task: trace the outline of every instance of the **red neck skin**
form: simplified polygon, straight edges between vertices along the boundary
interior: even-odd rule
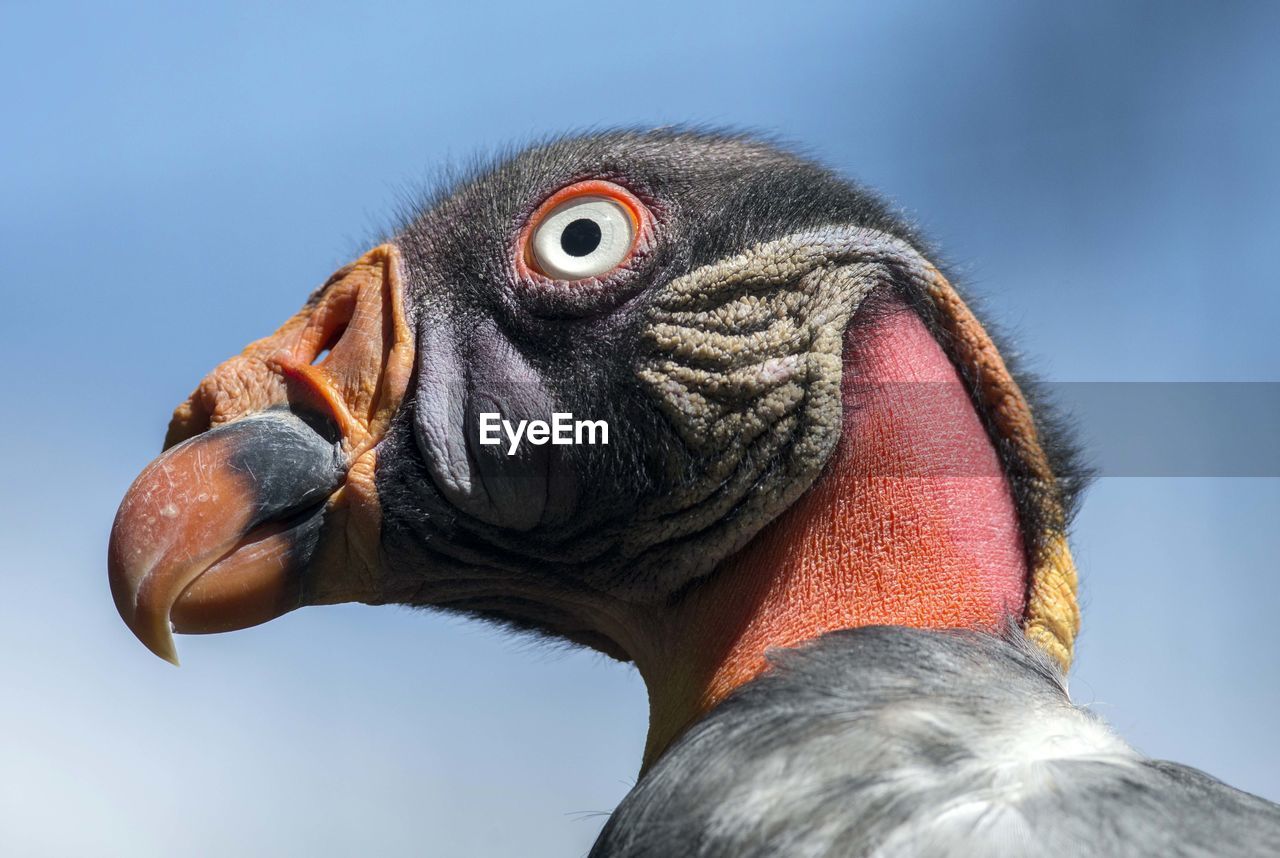
[[[1024,609],[1028,568],[1010,490],[993,446],[954,367],[916,315],[902,308],[846,335],[843,435],[824,473],[808,492],[675,608],[646,622],[648,646],[632,654],[649,688],[651,715],[643,768],[647,769],[681,732],[738,687],[766,670],[768,649],[797,645],[833,630],[876,624],[937,628],[958,627],[998,630]]]

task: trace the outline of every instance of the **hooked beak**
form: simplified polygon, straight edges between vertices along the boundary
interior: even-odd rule
[[[229,631],[262,623],[305,604],[375,600],[380,513],[374,477],[378,444],[406,393],[414,349],[405,316],[399,254],[393,245],[382,245],[335,274],[281,330],[216,368],[174,414],[163,454],[143,470],[128,491],[117,513],[108,550],[109,581],[116,606],[127,625],[152,652],[177,665],[173,634]]]

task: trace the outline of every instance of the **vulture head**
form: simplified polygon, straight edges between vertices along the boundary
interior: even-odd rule
[[[873,196],[808,160],[747,137],[663,131],[611,133],[541,144],[475,175],[410,214],[392,237],[332,275],[280,329],[214,369],[172,417],[164,453],[141,473],[120,505],[109,547],[109,579],[119,614],[148,649],[177,663],[172,633],[222,632],[262,623],[301,606],[350,601],[456,610],[580,644],[637,664],[651,691],[650,762],[689,724],[767,667],[766,650],[800,643],[834,629],[874,624],[1005,629],[1012,622],[1065,666],[1077,629],[1075,576],[1064,538],[1073,487],[1064,446],[1015,381],[996,346],[910,229]]]

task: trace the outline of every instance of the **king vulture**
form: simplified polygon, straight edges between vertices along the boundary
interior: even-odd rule
[[[665,130],[600,134],[539,144],[462,182],[414,211],[386,240],[334,274],[275,332],[214,369],[173,415],[163,454],[143,470],[122,501],[109,544],[109,579],[119,614],[148,649],[176,664],[173,634],[223,632],[264,622],[301,606],[353,601],[449,609],[582,645],[635,664],[650,691],[650,728],[639,781],[605,825],[592,856],[1280,856],[1280,808],[1185,766],[1145,758],[1069,698],[1065,678],[1078,628],[1076,579],[1065,535],[1082,476],[1064,431],[1007,362],[915,232],[874,196],[816,164],[750,137]]]

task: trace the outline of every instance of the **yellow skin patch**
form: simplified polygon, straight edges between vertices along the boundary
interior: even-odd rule
[[[1066,513],[1061,504],[1057,482],[1040,443],[1034,420],[1026,401],[992,340],[945,277],[930,265],[929,291],[941,312],[942,323],[954,339],[958,365],[967,367],[975,381],[976,394],[989,404],[1001,436],[1015,445],[1023,465],[1027,468],[1042,517],[1048,524],[1033,550],[1024,627],[1027,637],[1047,651],[1066,672],[1071,664],[1075,639],[1079,631],[1078,577],[1066,538]]]

